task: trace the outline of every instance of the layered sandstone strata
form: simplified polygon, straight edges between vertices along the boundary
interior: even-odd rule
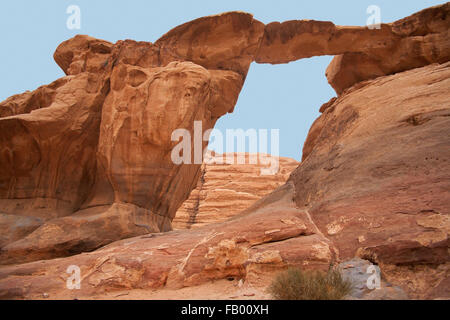
[[[241,154],[244,164],[238,164],[238,154],[220,154],[210,159],[211,164],[202,164],[201,175],[196,187],[177,212],[173,224],[174,229],[194,228],[211,223],[222,222],[250,207],[254,202],[273,191],[285,183],[291,173],[300,163],[296,160],[284,157],[277,157],[278,169],[274,175],[265,175],[260,171],[268,166],[264,161],[260,161],[257,155]],[[255,156],[254,165],[250,160],[250,156]],[[226,163],[227,156],[233,160]]]

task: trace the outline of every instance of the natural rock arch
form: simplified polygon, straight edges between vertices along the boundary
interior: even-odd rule
[[[7,263],[66,255],[92,250],[115,240],[146,232],[135,223],[148,225],[153,232],[168,231],[176,211],[194,187],[199,176],[200,165],[174,165],[170,160],[170,151],[174,143],[170,138],[170,132],[181,127],[192,130],[194,120],[202,121],[204,129],[212,128],[219,117],[233,110],[251,62],[278,64],[318,55],[337,55],[327,70],[328,80],[339,95],[358,82],[426,65],[435,62],[441,63],[449,60],[448,40],[450,7],[448,3],[442,6],[430,8],[391,24],[382,24],[380,29],[336,26],[330,22],[299,20],[264,25],[248,13],[232,12],[197,19],[174,28],[154,43],[125,40],[114,44],[87,36],[77,36],[62,43],[55,51],[54,58],[67,76],[34,91],[11,97],[0,104],[0,143],[2,147],[0,175],[0,201],[4,219],[27,219],[26,227],[10,230],[2,245],[2,262]],[[316,142],[312,136],[306,143],[303,158],[312,150]],[[30,148],[37,151],[28,154]],[[70,232],[75,226],[77,233]],[[329,104],[322,106],[324,112]]]

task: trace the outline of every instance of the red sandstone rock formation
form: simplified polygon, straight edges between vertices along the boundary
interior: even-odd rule
[[[330,84],[339,95],[346,89],[359,82],[381,76],[404,71],[434,63],[444,63],[450,59],[450,33],[449,22],[450,2],[443,5],[432,7],[387,25],[382,25],[382,29],[388,29],[389,36],[380,38],[379,45],[375,47],[371,46],[359,52],[349,50],[334,58],[328,68],[326,74]]]
[[[287,265],[300,265],[307,268],[326,268],[331,263],[357,255],[378,263],[390,282],[401,285],[414,297],[448,297],[449,229],[449,97],[450,74],[448,36],[450,3],[424,11],[377,30],[357,27],[338,27],[329,22],[297,21],[264,25],[248,14],[235,12],[198,19],[173,29],[154,44],[127,40],[114,44],[84,36],[78,36],[61,44],[55,52],[55,59],[67,75],[51,84],[10,98],[0,104],[0,229],[6,233],[1,240],[0,263],[5,264],[64,256],[95,249],[112,241],[146,233],[138,224],[146,224],[152,232],[168,231],[177,210],[195,187],[201,172],[200,165],[174,165],[170,159],[170,151],[176,142],[170,140],[171,131],[182,126],[192,132],[194,120],[202,121],[204,129],[211,128],[221,115],[232,111],[251,62],[282,63],[319,54],[343,54],[330,65],[328,77],[340,96],[321,107],[322,114],[313,125],[304,146],[303,161],[286,184],[229,221],[192,230],[171,232],[150,237],[138,237],[114,243],[94,252],[61,259],[0,267],[0,296],[36,298],[42,291],[64,297],[65,270],[70,263],[80,265],[83,276],[82,295],[122,288],[144,288],[179,287],[231,276],[257,279]]]
[[[85,295],[99,294],[112,289],[148,288],[146,289],[167,287],[174,288],[199,284],[209,280],[232,277],[248,279],[255,277],[268,270],[275,270],[288,263],[295,264],[299,263],[309,267],[326,269],[334,257],[327,240],[315,231],[315,227],[306,216],[304,211],[297,211],[291,197],[292,184],[283,187],[266,199],[250,214],[235,220],[218,224],[213,224],[190,231],[174,231],[162,234],[156,234],[152,237],[144,236],[116,242],[94,252],[77,255],[68,258],[35,262],[14,266],[7,266],[0,268],[0,297],[39,297],[44,291],[54,297],[74,294],[65,288],[64,278],[67,267],[72,264],[80,266],[83,280],[81,287],[76,294]],[[23,281],[29,283],[32,287],[19,285]],[[39,276],[30,275],[39,273]]]
[[[450,62],[441,65],[435,64],[386,77],[360,83],[348,90],[336,100],[331,102],[312,126],[304,147],[303,160],[300,166],[294,171],[289,180],[295,184],[295,202],[300,209],[307,208],[315,224],[336,247],[341,259],[357,255],[378,263],[391,281],[409,285],[411,292],[422,293],[431,288],[438,287],[442,280],[449,278],[450,178],[450,147],[450,101],[449,97],[450,79]]]
[[[292,158],[279,157],[279,169],[277,173],[273,175],[261,175],[261,169],[268,166],[259,161],[255,164],[250,164],[249,155],[245,154],[245,164],[237,164],[237,160],[238,154],[233,154],[231,159],[235,159],[233,163],[226,163],[226,155],[216,155],[216,159],[220,157],[220,165],[217,160],[210,164],[202,164],[201,176],[198,181],[197,186],[191,193],[189,197],[178,210],[172,224],[174,229],[195,228],[207,224],[225,221],[242,211],[250,207],[253,203],[271,192],[285,183],[291,173],[300,163]]]
[[[305,147],[313,145],[310,151],[286,184],[229,221],[205,226],[189,231],[175,231],[148,237],[137,237],[112,244],[94,252],[56,260],[50,260],[0,268],[0,291],[3,297],[39,298],[43,291],[54,297],[70,298],[74,293],[64,289],[67,266],[73,264],[81,266],[83,278],[80,296],[89,296],[111,290],[142,288],[183,287],[232,276],[257,284],[269,274],[288,265],[299,265],[305,268],[327,268],[330,263],[343,260],[357,255],[378,263],[389,281],[403,287],[414,297],[428,298],[448,297],[449,259],[448,251],[449,213],[449,149],[444,147],[449,145],[450,111],[448,88],[450,81],[450,62],[443,65],[434,65],[366,82],[347,92],[329,107],[313,126],[310,133],[319,132],[308,137]]]
[[[0,197],[2,228],[11,233],[4,237],[0,263],[26,261],[67,255],[95,249],[112,241],[146,233],[146,229],[135,224],[145,224],[154,232],[171,230],[171,222],[177,210],[195,186],[200,172],[200,165],[175,165],[171,159],[171,151],[177,142],[171,140],[171,133],[178,128],[192,130],[194,121],[201,121],[204,129],[212,128],[219,117],[233,108],[243,82],[239,74],[226,70],[208,70],[191,62],[173,61],[162,67],[151,58],[132,60],[136,53],[154,54],[138,49],[142,44],[130,41],[120,42],[114,46],[89,37],[77,36],[58,47],[54,57],[68,75],[48,86],[44,86],[31,93],[11,97],[0,105],[4,117],[0,119],[2,152],[1,157],[2,163]],[[31,217],[41,217],[40,223],[21,227],[12,229],[5,227],[12,222]]]

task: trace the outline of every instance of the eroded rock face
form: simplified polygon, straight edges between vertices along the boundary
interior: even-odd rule
[[[442,63],[450,60],[450,2],[442,5],[425,9],[413,15],[389,24],[381,24],[378,29],[370,29],[366,27],[352,27],[336,26],[331,22],[326,22],[310,20],[294,20],[281,23],[277,22],[271,23],[266,26],[263,39],[255,61],[259,63],[283,63],[319,55],[337,55],[328,68],[326,74],[329,82],[339,95],[346,89],[359,82],[385,75],[392,74],[427,65],[431,63]]]
[[[387,25],[383,25],[381,30],[386,29],[390,30],[386,38],[380,40],[381,46],[368,48],[357,53],[352,50],[346,51],[341,55],[335,57],[327,69],[326,75],[331,86],[340,94],[346,89],[359,82],[385,75],[392,74],[427,65],[431,63],[443,63],[450,60],[450,2],[440,6],[432,7],[419,12],[411,16]]]
[[[172,226],[176,229],[196,228],[206,224],[222,222],[248,208],[255,202],[285,183],[291,173],[300,163],[292,158],[278,157],[279,168],[277,173],[273,175],[262,175],[260,170],[269,166],[257,160],[255,164],[250,164],[249,154],[242,155],[245,164],[238,164],[238,158],[239,154],[227,154],[234,161],[229,163],[226,162],[227,155],[220,154],[210,159],[211,163],[202,165],[201,176],[198,181],[197,186],[191,193],[189,197],[178,210]]]
[[[154,44],[127,40],[113,44],[86,36],[77,36],[61,44],[53,55],[67,76],[34,91],[11,97],[0,104],[0,227],[2,231],[0,264],[9,264],[65,256],[92,250],[117,240],[153,232],[168,232],[177,210],[195,187],[201,174],[201,164],[175,165],[169,157],[175,142],[170,139],[173,129],[184,128],[192,134],[194,121],[201,121],[204,129],[212,128],[219,117],[233,110],[251,62],[283,63],[315,55],[343,54],[330,65],[328,77],[340,96],[321,107],[322,115],[313,125],[304,147],[303,162],[290,178],[288,183],[229,221],[188,231],[171,232],[147,238],[135,238],[112,244],[94,252],[61,259],[0,268],[0,292],[3,297],[35,297],[36,292],[50,292],[64,296],[65,271],[69,264],[81,265],[83,275],[83,295],[119,288],[159,288],[163,286],[179,287],[231,276],[260,281],[262,277],[288,265],[326,269],[330,263],[356,255],[379,264],[389,281],[402,286],[414,297],[444,297],[448,272],[448,207],[449,112],[448,13],[448,3],[373,30],[362,27],[340,27],[329,22],[294,21],[264,25],[245,13],[234,12],[198,19],[173,29]],[[362,67],[352,71],[349,60]],[[402,57],[388,62],[385,56]]]
[[[211,110],[211,102],[218,99],[212,89],[215,76],[220,80],[234,82],[240,85],[239,78],[228,77],[227,71],[212,74],[202,67],[189,62],[172,62],[165,67],[153,69],[149,72],[138,67],[122,66],[115,68],[111,76],[111,92],[104,102],[97,157],[97,162],[100,170],[92,198],[87,205],[97,205],[106,200],[117,202],[132,203],[140,207],[145,208],[166,219],[167,227],[160,227],[161,232],[170,230],[170,222],[173,218],[177,209],[190,193],[191,187],[199,173],[200,165],[176,165],[171,159],[171,151],[178,141],[171,141],[171,133],[181,127],[193,132],[194,121],[200,121],[205,129],[210,129],[221,114]],[[109,183],[110,189],[102,188]]]
[[[346,261],[340,263],[337,267],[340,271],[344,279],[352,283],[352,291],[344,298],[347,300],[408,300],[409,298],[407,294],[398,286],[394,286],[381,277],[381,273],[379,267],[373,264],[372,262],[358,258],[353,258],[353,259]],[[378,280],[374,278],[378,276]]]
[[[358,256],[379,265],[384,279],[399,288],[385,288],[383,295],[361,288],[370,299],[381,299],[408,295],[413,298],[448,298],[449,258],[448,254],[449,206],[448,148],[450,124],[449,120],[448,87],[450,79],[450,62],[443,65],[433,65],[363,83],[332,102],[313,126],[305,146],[304,160],[291,176],[287,183],[240,214],[225,222],[206,225],[192,230],[184,230],[133,238],[114,243],[93,252],[55,260],[50,260],[0,268],[0,292],[3,298],[40,298],[44,291],[54,298],[87,297],[111,290],[174,288],[196,285],[215,279],[233,277],[254,284],[268,283],[275,271],[290,265],[316,269],[326,269],[332,264]],[[73,264],[80,266],[82,274],[82,291],[66,290],[64,284],[67,278],[66,267]]]
[[[379,264],[383,270],[391,270],[387,276],[392,283],[404,281],[401,276],[393,276],[392,268],[401,273],[417,273],[403,282],[415,294],[430,293],[441,281],[449,276],[449,252],[450,164],[448,160],[450,156],[450,104],[449,100],[450,74],[450,62],[441,65],[437,64],[358,84],[327,106],[320,117],[313,125],[305,144],[302,164],[293,173],[290,179],[296,186],[296,203],[299,208],[307,208],[314,222],[327,238],[336,245],[341,259],[352,258],[355,254]]]
[[[77,210],[85,200],[94,181],[96,164],[95,159],[103,101],[109,89],[101,74],[86,73],[60,79],[46,87],[42,87],[33,92],[11,97],[0,105],[0,109],[10,115],[0,118],[0,142],[2,151],[0,157],[0,205],[2,213],[38,217],[46,220],[68,215]]]
[[[237,49],[233,51],[227,50],[213,57],[203,49],[209,48],[212,32],[205,32],[204,46],[188,52],[198,52],[199,60],[205,54],[215,62],[197,61],[196,55],[183,58],[172,45],[194,36],[214,19],[198,20],[161,38],[158,45],[128,40],[113,44],[86,36],[77,36],[62,43],[53,56],[67,76],[34,91],[11,97],[0,104],[1,147],[0,198],[1,217],[0,226],[7,234],[3,236],[0,263],[10,263],[62,256],[79,252],[92,250],[112,241],[144,233],[171,230],[171,222],[177,210],[195,186],[200,173],[200,164],[175,165],[171,159],[171,151],[178,142],[170,140],[174,129],[182,128],[192,132],[194,121],[201,121],[203,130],[211,129],[219,117],[233,110],[258,41],[257,34],[262,34],[263,24],[253,21],[251,14],[231,13],[219,16],[217,22],[225,37],[230,32],[230,41]],[[126,208],[116,223],[109,223],[110,208]],[[13,221],[25,225],[13,228],[8,225]],[[99,224],[103,225],[103,231],[94,235]],[[146,225],[145,229],[134,224]],[[249,58],[243,58],[248,50]],[[239,51],[240,45],[246,46]]]
[[[191,230],[176,231],[133,238],[116,242],[94,252],[81,254],[61,259],[40,261],[0,268],[0,298],[40,298],[45,291],[52,298],[71,298],[89,296],[119,289],[140,289],[177,288],[204,283],[211,280],[232,277],[259,284],[270,273],[288,265],[301,265],[307,268],[326,270],[335,259],[335,252],[329,241],[320,234],[305,212],[297,209],[293,201],[293,186],[289,183],[254,205],[250,213],[219,224],[212,224]],[[69,265],[76,265],[80,267],[82,280],[80,290],[66,290],[65,285],[67,275],[66,270]],[[26,282],[30,285],[21,285]]]
[[[84,94],[82,90],[64,88],[57,92],[54,104],[46,108],[40,108],[31,114],[19,115],[1,119],[3,139],[9,151],[2,154],[6,157],[2,177],[5,181],[2,201],[5,214],[35,216],[49,220],[69,215],[84,216],[82,209],[106,206],[116,203],[124,203],[133,209],[146,210],[148,217],[134,222],[147,224],[156,232],[170,230],[172,220],[179,206],[188,196],[198,177],[200,165],[175,165],[171,160],[171,150],[177,142],[171,141],[171,133],[179,127],[192,131],[194,121],[201,121],[205,129],[212,128],[219,116],[226,112],[226,107],[233,108],[242,82],[241,77],[226,71],[215,71],[211,73],[202,67],[189,62],[173,62],[163,68],[159,67],[148,69],[120,64],[115,67],[109,79],[103,79],[104,89],[96,94],[95,90],[90,104],[86,102],[87,97],[74,98],[73,106],[66,106],[65,95],[73,94],[71,90]],[[20,243],[20,249],[35,251],[36,239],[41,239],[39,247],[46,246],[41,255],[13,255],[18,244],[2,248],[2,263],[56,256],[60,255],[53,247],[59,238],[56,234],[48,242],[49,225],[44,225]],[[145,232],[145,229],[131,228],[130,232],[120,235],[115,225],[106,223],[108,236],[99,242],[89,239],[92,233],[78,230],[71,235],[78,239],[65,243],[62,252],[76,252],[82,249],[94,249],[106,242]],[[85,86],[89,84],[91,73],[83,72],[71,79],[70,84],[80,82]],[[228,93],[235,93],[235,97],[228,97],[229,101],[213,104],[223,92],[220,85],[224,86]],[[61,219],[57,221],[69,228],[78,228],[70,219]],[[89,218],[82,223],[89,230],[94,228],[95,222]],[[60,110],[61,119],[52,116]],[[58,131],[62,127],[65,122],[68,130]],[[32,212],[36,206],[43,209]],[[124,224],[133,222],[125,219]]]

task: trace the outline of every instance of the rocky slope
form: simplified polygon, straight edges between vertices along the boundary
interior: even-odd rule
[[[191,193],[189,197],[182,205],[177,212],[172,224],[174,229],[195,228],[207,224],[225,221],[231,217],[248,208],[256,201],[271,192],[285,183],[291,173],[300,163],[292,158],[278,157],[279,168],[278,173],[271,175],[261,175],[261,168],[268,167],[259,161],[255,164],[250,164],[248,153],[244,155],[245,164],[238,164],[237,161],[238,154],[232,154],[233,163],[225,163],[226,155],[216,155],[215,158],[221,158],[221,162],[211,159],[211,163],[202,165],[201,176],[198,181],[197,186]]]
[[[449,238],[450,178],[449,174],[450,117],[449,91],[450,83],[449,42],[450,4],[446,3],[374,30],[361,27],[339,27],[329,22],[293,21],[263,25],[248,14],[237,12],[201,18],[173,29],[154,44],[127,40],[114,44],[84,36],[78,36],[61,44],[55,52],[55,59],[67,75],[51,84],[10,98],[0,104],[0,228],[2,232],[0,263],[11,265],[0,267],[0,296],[4,298],[40,298],[44,292],[53,297],[89,296],[122,289],[179,288],[231,277],[262,285],[272,277],[274,271],[292,264],[319,270],[356,256],[377,263],[388,281],[403,288],[412,297],[426,298],[449,297]],[[342,54],[330,66],[329,79],[339,95],[321,107],[322,114],[312,126],[303,150],[303,161],[285,184],[228,221],[207,225],[191,230],[169,231],[177,210],[195,187],[201,174],[201,164],[173,164],[169,153],[176,143],[169,138],[175,128],[186,128],[192,133],[194,120],[202,121],[203,129],[211,128],[221,115],[232,111],[251,62],[282,63],[319,54]],[[82,273],[82,288],[76,292],[65,289],[68,265],[79,265]],[[144,236],[143,223],[155,234]],[[22,263],[71,255],[65,258]]]
[[[0,229],[8,233],[2,237],[0,263],[4,264],[64,256],[95,249],[113,241],[141,234],[172,230],[171,223],[178,209],[196,186],[201,173],[200,164],[175,164],[171,158],[171,151],[178,142],[170,139],[174,129],[183,128],[193,133],[194,121],[201,121],[203,130],[211,129],[219,117],[233,110],[251,62],[266,63],[283,63],[315,55],[334,54],[359,54],[372,57],[399,55],[403,64],[400,69],[395,65],[384,66],[386,59],[381,59],[380,70],[357,77],[358,81],[450,59],[448,44],[450,2],[441,6],[427,9],[403,20],[371,30],[366,27],[341,27],[329,22],[304,20],[264,25],[247,13],[231,12],[197,19],[174,28],[154,43],[125,40],[115,44],[85,36],[77,36],[62,43],[55,51],[54,59],[68,76],[33,91],[11,97],[0,104],[0,162]],[[337,76],[328,78],[339,94],[352,83]],[[333,75],[348,74],[346,64],[332,64]],[[356,69],[369,70],[362,65]],[[196,150],[191,145],[191,155]]]
[[[431,288],[448,290],[448,286],[440,281],[448,281],[449,277],[450,180],[450,147],[450,101],[449,97],[450,79],[450,63],[436,64],[358,84],[337,99],[328,104],[322,114],[312,126],[304,148],[302,164],[294,171],[289,180],[295,184],[295,203],[300,208],[307,208],[315,224],[338,249],[341,259],[357,255],[377,263],[393,282],[405,280],[411,291],[423,292]]]

